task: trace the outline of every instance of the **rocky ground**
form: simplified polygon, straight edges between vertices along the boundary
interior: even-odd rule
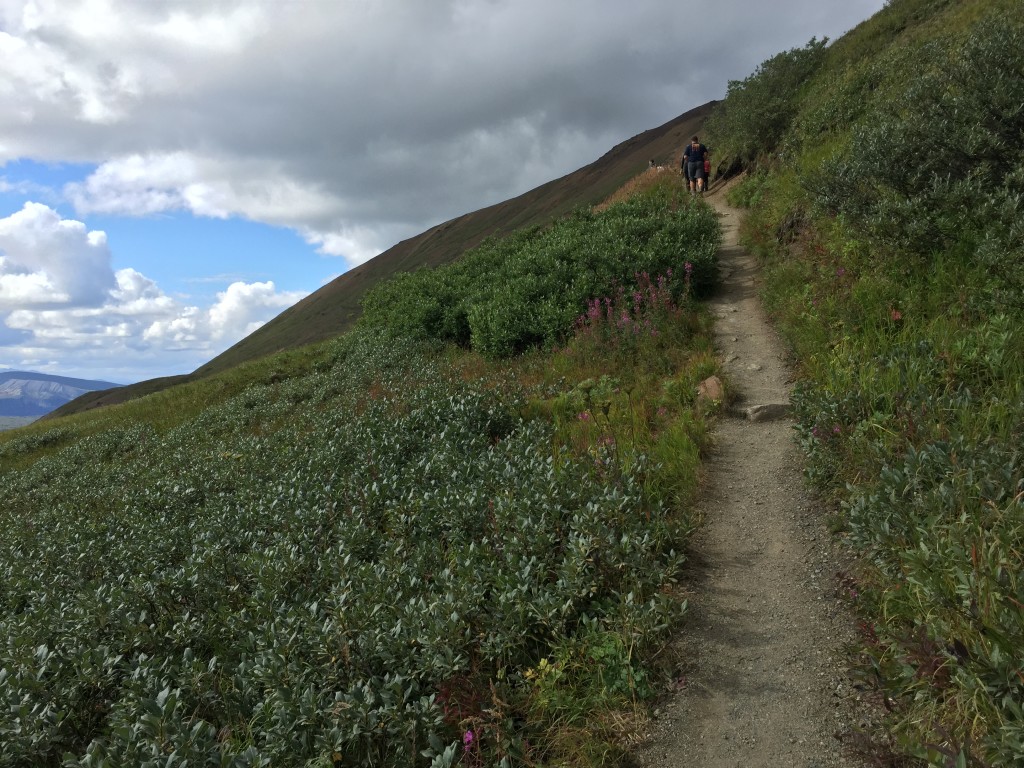
[[[716,344],[722,359],[727,388],[737,396],[718,422],[701,508],[705,524],[693,542],[687,583],[690,593],[688,618],[674,649],[680,664],[674,692],[660,706],[646,740],[636,751],[635,762],[643,767],[680,766],[707,768],[774,766],[817,768],[863,766],[847,746],[851,730],[872,729],[861,693],[847,672],[847,646],[856,640],[854,619],[843,598],[843,555],[826,528],[827,511],[806,489],[787,404],[791,374],[785,362],[784,348],[765,318],[757,295],[758,271],[754,258],[737,244],[740,212],[728,206],[721,191],[707,195],[721,216],[725,237],[721,255],[724,286],[710,306],[716,318]]]

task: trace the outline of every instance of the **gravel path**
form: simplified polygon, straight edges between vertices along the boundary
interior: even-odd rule
[[[841,555],[824,526],[824,510],[805,489],[800,470],[802,461],[787,411],[790,373],[784,361],[784,348],[764,317],[757,294],[757,264],[736,242],[740,213],[728,206],[721,191],[707,196],[720,214],[725,237],[720,257],[725,284],[710,306],[716,317],[716,341],[729,387],[740,398],[715,426],[716,449],[706,465],[707,479],[701,505],[705,523],[692,544],[688,590],[692,593],[687,622],[674,649],[681,660],[676,692],[659,709],[647,740],[638,748],[634,761],[645,768],[664,766],[702,768],[770,766],[808,768],[863,766],[845,751],[839,738],[863,722],[858,692],[846,675],[845,646],[854,640],[854,620],[839,598]],[[776,406],[761,412],[762,420],[751,420],[747,409],[761,405]]]

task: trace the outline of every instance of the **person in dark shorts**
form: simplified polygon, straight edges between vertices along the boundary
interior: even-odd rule
[[[707,154],[706,148],[695,134],[692,139],[690,144],[685,147],[683,153],[683,161],[691,194],[704,193],[704,161]]]

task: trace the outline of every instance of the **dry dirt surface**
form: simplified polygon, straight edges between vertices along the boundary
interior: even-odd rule
[[[790,372],[785,362],[785,349],[765,318],[758,297],[758,271],[755,259],[737,244],[740,212],[728,206],[722,192],[711,192],[706,200],[718,210],[725,240],[719,255],[724,285],[710,307],[716,318],[715,339],[729,389],[739,396],[718,421],[701,502],[703,525],[693,541],[686,587],[690,595],[688,616],[673,649],[680,660],[674,693],[665,698],[650,724],[650,733],[634,754],[634,763],[645,768],[749,768],[759,766],[814,768],[863,766],[844,744],[851,730],[868,729],[859,691],[847,673],[847,648],[855,639],[855,621],[842,599],[842,554],[825,527],[826,512],[806,489],[801,473],[802,459],[788,412]]]

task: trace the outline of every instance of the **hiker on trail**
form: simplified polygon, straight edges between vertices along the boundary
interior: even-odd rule
[[[711,164],[709,156],[709,151],[705,151],[704,168],[704,189],[706,192],[709,188],[710,182]]]
[[[699,138],[695,135],[683,151],[683,163],[686,173],[691,194],[698,192],[704,193],[704,161],[707,154],[707,148],[699,142]]]

